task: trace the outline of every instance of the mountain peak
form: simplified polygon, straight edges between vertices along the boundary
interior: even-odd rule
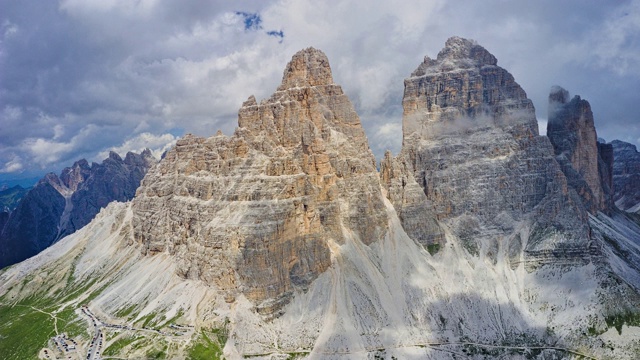
[[[466,69],[481,68],[484,66],[497,66],[497,61],[496,57],[483,47],[478,45],[476,41],[455,36],[450,38],[446,41],[445,46],[438,54],[435,61],[426,55],[424,61],[419,66],[411,75],[413,77],[423,76],[428,74],[448,72],[459,69]]]
[[[455,36],[449,38],[446,42],[444,48],[439,53],[437,57],[437,61],[454,60],[459,60],[468,59],[476,61],[478,65],[497,65],[497,60],[494,55],[493,55],[483,47],[479,45],[473,40],[463,38]]]
[[[122,162],[123,161],[121,157],[115,152],[110,150],[108,158],[114,160],[118,162]]]
[[[549,96],[549,104],[553,103],[566,104],[569,100],[569,92],[561,86],[556,85],[551,88]]]
[[[496,58],[485,49],[474,41],[453,36],[446,43],[435,61],[427,56],[424,60],[405,82],[403,130],[405,137],[415,133],[425,138],[445,133],[451,134],[470,127],[481,127],[488,126],[509,127],[514,131],[519,131],[521,136],[537,135],[538,131],[533,103],[528,99],[525,92],[508,71],[498,66]]]
[[[278,88],[278,90],[285,90],[290,88],[329,85],[333,84],[333,79],[327,56],[321,51],[312,47],[310,47],[296,53],[286,67],[283,76],[282,84]]]
[[[607,211],[611,205],[608,187],[603,187],[603,183],[608,183],[607,179],[611,179],[611,174],[604,169],[611,169],[605,163],[599,164],[600,158],[599,151],[613,151],[604,149],[608,146],[598,146],[593,114],[588,101],[582,99],[577,95],[570,100],[569,92],[560,86],[553,86],[550,91],[549,100],[547,130],[546,134],[554,148],[554,152],[570,185],[581,195],[584,204],[591,213],[595,214],[599,211]]]

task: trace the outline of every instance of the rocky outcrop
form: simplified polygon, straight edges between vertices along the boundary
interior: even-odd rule
[[[65,168],[59,176],[53,173],[48,174],[32,189],[27,193],[15,210],[8,214],[4,225],[0,230],[0,268],[19,262],[38,253],[65,236],[73,233],[90,222],[100,210],[113,201],[127,201],[132,199],[136,190],[147,171],[156,161],[147,149],[141,154],[128,153],[124,161],[114,152],[100,164],[95,163],[91,165],[84,159],[78,161],[71,167]]]
[[[103,208],[113,201],[127,201],[133,198],[141,181],[151,166],[157,161],[148,149],[139,154],[128,152],[123,160],[119,155],[113,152],[100,164],[93,164],[89,174],[79,186],[73,181],[67,182],[70,190],[74,190],[70,200],[72,206],[69,212],[69,216],[64,233],[69,234],[84,226]]]
[[[435,204],[426,197],[424,190],[415,180],[413,173],[406,162],[393,158],[388,150],[380,164],[380,173],[381,185],[386,191],[386,195],[395,208],[404,230],[408,235],[432,254],[438,251],[445,244],[445,237],[433,210]]]
[[[619,209],[631,212],[640,212],[640,155],[635,145],[615,139],[611,144],[613,152],[613,184],[614,192],[613,199],[616,205]]]
[[[532,267],[549,262],[588,262],[588,232],[587,217],[575,192],[571,191],[561,170],[554,158],[553,149],[547,138],[539,135],[533,106],[526,94],[507,71],[497,65],[496,59],[486,50],[472,41],[455,37],[449,39],[435,60],[428,58],[405,81],[402,151],[395,160],[401,173],[407,184],[419,184],[424,194],[413,193],[413,199],[404,203],[429,203],[436,219],[445,224],[459,237],[469,252],[484,256],[495,262],[498,249],[508,248],[512,267],[525,260]],[[429,235],[413,234],[414,240],[422,243],[438,237],[432,226]],[[398,206],[396,191],[387,183],[387,194],[400,214],[403,206]],[[386,158],[383,165],[383,181],[390,167]]]
[[[331,248],[354,238],[368,245],[385,235],[387,220],[374,160],[358,116],[339,85],[334,84],[326,55],[316,49],[310,48],[296,53],[285,69],[282,83],[271,97],[258,103],[253,96],[243,103],[238,116],[239,126],[231,137],[219,134],[208,139],[190,136],[181,139],[162,161],[144,180],[134,202],[134,236],[148,254],[165,252],[175,255],[180,265],[178,271],[182,277],[201,279],[226,291],[227,301],[233,301],[239,292],[255,303],[260,313],[277,315],[278,309],[289,300],[295,289],[303,290],[331,264]]]
[[[549,96],[549,110],[547,128],[547,134],[553,146],[557,161],[561,166],[570,186],[577,191],[588,210],[594,214],[598,211],[608,212],[612,204],[611,197],[611,167],[611,149],[605,144],[598,145],[593,115],[589,103],[577,96],[570,100],[568,91],[558,86],[554,86]]]

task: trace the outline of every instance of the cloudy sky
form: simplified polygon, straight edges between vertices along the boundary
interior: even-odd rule
[[[498,64],[512,73],[534,103],[540,123],[546,122],[548,89],[556,83],[590,101],[595,116],[598,135],[608,140],[616,138],[640,145],[640,1],[553,0],[529,1],[490,0],[486,1],[406,0],[401,2],[292,0],[284,1],[125,0],[0,0],[0,180],[38,175],[51,171],[58,172],[81,157],[98,162],[112,149],[122,154],[129,150],[139,151],[149,146],[158,155],[186,132],[209,137],[219,129],[230,135],[235,128],[238,107],[253,93],[258,99],[268,97],[279,84],[286,63],[295,52],[311,45],[324,51],[329,57],[335,78],[355,104],[377,157],[388,147],[397,153],[401,142],[401,102],[404,80],[427,55],[435,57],[448,37],[456,35],[476,40],[498,58]]]

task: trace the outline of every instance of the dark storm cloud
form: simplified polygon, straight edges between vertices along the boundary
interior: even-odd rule
[[[236,127],[237,109],[250,94],[263,99],[276,89],[287,61],[296,51],[312,45],[328,54],[336,80],[354,102],[377,157],[387,148],[398,151],[401,141],[401,129],[403,81],[427,55],[435,57],[448,37],[456,35],[474,39],[498,57],[499,64],[511,72],[533,100],[540,120],[545,120],[549,87],[558,84],[592,102],[598,134],[608,140],[616,138],[638,143],[640,136],[637,114],[638,94],[640,83],[640,7],[637,1],[587,2],[581,1],[433,1],[410,0],[397,3],[358,1],[320,2],[307,0],[259,1],[198,1],[112,0],[0,1],[0,173],[58,170],[83,156],[96,161],[111,148],[121,152],[151,147],[159,152],[183,133],[191,132],[206,136],[221,128],[228,135]]]

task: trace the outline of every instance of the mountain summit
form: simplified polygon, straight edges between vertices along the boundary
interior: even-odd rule
[[[321,51],[314,48],[310,47],[295,54],[292,59],[285,68],[282,84],[278,88],[280,91],[298,87],[309,87],[329,85],[334,84],[330,67],[329,62],[325,54]]]

